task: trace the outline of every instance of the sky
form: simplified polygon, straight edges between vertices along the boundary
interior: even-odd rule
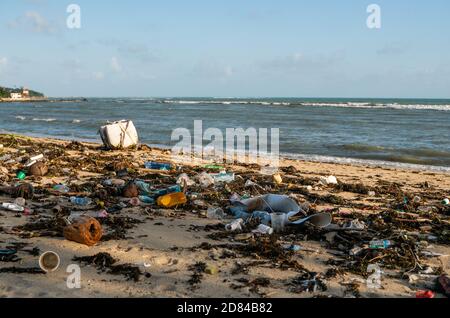
[[[401,0],[348,0],[344,1],[328,0],[166,0],[162,1],[142,0],[115,1],[99,0],[0,0],[0,86],[17,87],[25,86],[55,97],[83,96],[89,97],[326,97],[421,98],[450,98],[450,2],[446,0],[421,1]],[[71,4],[78,4],[81,10],[81,29],[67,28],[67,7]],[[378,4],[381,10],[381,29],[369,29],[366,22],[370,14],[366,11],[370,4]]]

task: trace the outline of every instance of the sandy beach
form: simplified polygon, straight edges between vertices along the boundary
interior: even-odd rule
[[[261,175],[258,165],[222,165],[237,175],[234,182],[202,188],[197,183],[187,188],[188,203],[171,209],[160,208],[156,204],[132,206],[129,199],[102,184],[104,180],[113,178],[128,181],[142,179],[154,186],[174,186],[179,175],[185,172],[194,182],[198,174],[209,169],[187,163],[170,172],[144,169],[145,161],[172,162],[169,151],[142,146],[124,151],[103,151],[100,144],[6,135],[0,135],[0,179],[3,188],[29,182],[34,188],[34,198],[25,201],[30,213],[18,213],[0,209],[0,250],[15,249],[17,258],[0,259],[0,297],[217,297],[221,298],[250,297],[395,297],[414,298],[418,290],[433,290],[437,297],[445,297],[438,287],[437,280],[442,274],[450,275],[450,207],[441,202],[450,196],[450,175],[445,173],[289,160],[282,160],[280,172],[282,184],[274,183],[272,176]],[[205,217],[208,207],[219,207],[227,211],[232,193],[248,197],[269,194],[287,195],[299,204],[309,203],[308,216],[323,212],[332,213],[332,224],[325,228],[291,226],[283,233],[270,236],[252,233],[251,227],[239,232],[227,232],[225,227],[233,218],[219,220]],[[122,203],[124,208],[100,220],[106,234],[97,245],[90,247],[67,240],[62,234],[62,218],[75,211],[95,213]],[[21,182],[16,177],[16,173],[29,158],[42,153],[49,172],[43,177],[28,176]],[[126,275],[126,270],[115,273],[108,267],[74,261],[74,257],[94,256],[106,252],[119,264],[126,264],[133,275]],[[46,251],[54,251],[61,257],[61,264],[54,273],[39,273],[39,255]],[[71,263],[81,266],[81,288],[68,289],[66,269]],[[366,268],[375,263],[381,268],[379,288],[372,288],[366,283],[370,274]],[[76,206],[69,201],[70,196],[89,196],[94,203],[86,207]],[[372,250],[368,245],[372,239],[390,240],[393,244],[385,249]],[[335,176],[340,183],[327,185],[320,183],[320,177]],[[0,195],[0,203],[14,202],[15,198],[4,190]],[[71,190],[67,193],[59,193],[53,189],[56,184],[65,184]],[[299,246],[295,251],[287,249],[286,245]],[[248,180],[254,182],[254,186],[245,186]]]

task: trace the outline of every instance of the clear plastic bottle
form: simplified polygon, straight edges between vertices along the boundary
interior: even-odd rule
[[[149,162],[145,163],[145,169],[159,170],[168,171],[172,169],[172,165],[167,163],[165,163]]]
[[[155,203],[155,199],[153,199],[153,198],[149,196],[142,195],[138,197],[141,202],[147,204],[153,204]]]
[[[392,246],[392,242],[388,240],[374,240],[372,241],[371,241],[369,246],[371,250],[372,249],[386,249]]]
[[[59,184],[60,185],[56,185],[53,187],[53,191],[54,190],[61,193],[68,193],[70,190],[70,188],[65,185]]]
[[[86,206],[92,203],[92,200],[88,198],[84,197],[71,197],[70,200],[71,203],[77,205],[82,206]]]
[[[224,171],[220,173],[212,175],[213,178],[215,182],[220,183],[230,183],[235,181],[235,174],[233,173],[228,173]]]
[[[7,210],[15,212],[22,212],[24,211],[24,207],[20,206],[16,204],[10,203],[2,203],[2,207]]]

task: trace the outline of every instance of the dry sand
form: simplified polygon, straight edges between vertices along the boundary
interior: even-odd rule
[[[0,209],[0,250],[15,243],[27,243],[25,250],[37,247],[41,251],[55,251],[61,256],[61,265],[56,272],[44,275],[0,273],[0,297],[224,297],[311,297],[319,295],[341,297],[355,297],[348,286],[357,286],[361,297],[415,297],[415,292],[420,289],[433,288],[435,276],[422,279],[413,285],[402,275],[408,270],[383,268],[381,289],[371,289],[367,287],[365,277],[344,271],[340,275],[323,279],[327,286],[327,291],[300,292],[292,282],[300,275],[293,267],[280,268],[276,262],[257,255],[244,257],[224,246],[214,247],[215,245],[236,243],[236,238],[226,237],[221,240],[213,240],[208,235],[219,231],[204,229],[208,225],[216,225],[225,221],[207,219],[203,216],[204,208],[166,210],[155,207],[132,207],[121,210],[120,214],[144,221],[126,233],[127,239],[103,241],[94,247],[89,247],[66,240],[62,237],[40,237],[24,238],[14,227],[28,223],[39,218],[45,209],[38,207],[59,199],[48,194],[39,196],[27,204],[38,215],[26,216]],[[52,172],[44,178],[27,178],[38,190],[61,182],[82,183],[93,178],[103,178],[105,173],[94,173],[92,167],[99,163],[89,159],[96,155],[106,157],[105,162],[127,160],[139,176],[150,172],[142,168],[145,161],[167,161],[171,159],[167,151],[145,148],[135,151],[98,152],[99,145],[86,143],[80,148],[69,146],[69,142],[39,138],[25,138],[0,136],[0,142],[4,147],[0,152],[0,157],[6,153],[13,153],[13,157],[32,155],[43,149],[64,149],[64,153],[45,155],[51,158],[49,166],[57,164],[69,170]],[[406,193],[427,197],[427,193],[434,193],[427,201],[427,205],[439,204],[438,198],[450,197],[450,179],[448,174],[432,172],[286,160],[282,160],[282,167],[295,167],[295,173],[282,173],[284,179],[294,184],[297,177],[310,178],[333,175],[342,183],[376,186],[394,184]],[[71,260],[75,256],[90,256],[104,251],[117,259],[119,264],[134,264],[151,274],[151,278],[143,276],[138,282],[127,281],[125,277],[101,273],[92,266],[81,265],[81,289],[69,289],[65,283],[69,274],[65,272],[68,265],[78,263]],[[314,185],[311,193],[323,196],[331,193],[353,204],[318,203],[314,208],[318,211],[340,208],[333,221],[336,225],[345,212],[380,213],[395,199],[390,195],[378,195],[373,197]],[[323,236],[320,240],[299,234],[292,240],[282,239],[299,245],[309,250],[295,253],[291,258],[312,272],[325,273],[331,268],[341,268],[326,264],[328,260],[339,258]],[[188,282],[194,273],[190,267],[198,262],[218,267],[219,271],[216,275],[202,274],[201,282],[193,288]],[[0,262],[0,269],[9,267],[32,268],[38,267],[38,257],[19,250],[20,261],[16,263]],[[446,273],[450,273],[448,256],[421,258],[421,263]],[[14,168],[20,168],[19,164],[2,165],[0,180],[7,186],[14,182]],[[258,174],[258,169],[237,165],[226,167],[245,178]],[[449,244],[431,242],[430,250],[446,255],[450,254]],[[269,279],[270,285],[262,283],[255,289],[248,283],[262,278]],[[287,185],[271,189],[276,193],[290,192]],[[9,195],[0,194],[0,203],[13,201]],[[248,265],[248,271],[235,271],[237,264]],[[448,229],[449,216],[442,215],[443,225]],[[306,201],[302,194],[296,194],[298,202]],[[205,248],[192,248],[204,244]],[[423,188],[426,181],[430,188]]]

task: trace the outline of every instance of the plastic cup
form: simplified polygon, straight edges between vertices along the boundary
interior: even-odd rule
[[[49,251],[42,254],[39,259],[39,265],[42,270],[46,272],[53,272],[57,270],[60,264],[60,258],[58,254],[54,252]]]
[[[271,216],[271,224],[274,231],[274,232],[279,233],[283,232],[285,229],[285,228],[287,221],[287,214],[285,213],[272,213]]]

